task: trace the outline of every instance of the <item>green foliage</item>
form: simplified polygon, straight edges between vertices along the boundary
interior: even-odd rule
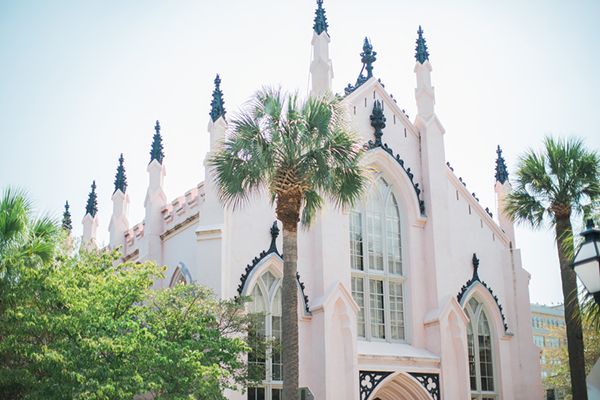
[[[223,148],[209,160],[215,170],[221,198],[227,204],[238,206],[260,190],[267,189],[274,201],[287,197],[298,197],[303,210],[302,222],[309,225],[323,202],[324,195],[340,207],[352,205],[361,195],[366,181],[359,163],[363,151],[356,137],[351,134],[345,120],[343,107],[338,100],[331,98],[309,98],[302,104],[295,95],[285,95],[279,90],[265,89],[258,92],[248,108],[229,122],[233,135],[225,141]]]
[[[119,262],[118,252],[83,252],[72,255],[61,249],[62,230],[52,220],[32,220],[30,206],[23,194],[7,191],[0,203],[0,399],[132,399],[137,395],[147,395],[157,399],[223,399],[222,391],[227,388],[239,388],[245,385],[247,376],[245,352],[249,350],[244,339],[248,321],[242,311],[243,301],[218,301],[208,289],[192,284],[156,291],[151,290],[152,283],[163,274],[163,269],[152,263]]]
[[[559,340],[562,346],[557,348],[547,348],[543,350],[544,360],[547,367],[548,376],[543,380],[546,387],[556,388],[557,390],[566,394],[565,400],[572,400],[569,364],[569,357],[566,344],[566,337],[564,329],[553,328],[551,336]],[[583,327],[584,339],[585,372],[586,376],[599,358],[600,360],[600,330],[588,322],[584,319]]]
[[[587,215],[600,199],[600,157],[596,151],[587,150],[580,139],[555,139],[548,136],[544,141],[544,152],[538,152],[530,150],[520,158],[516,175],[514,191],[507,196],[507,210],[513,219],[522,222],[526,222],[535,228],[542,226],[546,219],[554,222],[557,215],[566,214],[570,216],[572,212]]]

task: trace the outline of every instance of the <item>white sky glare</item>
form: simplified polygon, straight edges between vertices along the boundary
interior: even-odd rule
[[[99,198],[100,241],[107,241],[114,179],[119,153],[124,153],[130,199],[130,225],[141,221],[147,180],[146,170],[155,119],[161,122],[165,152],[167,198],[179,196],[203,179],[203,159],[208,146],[207,123],[214,76],[220,72],[227,113],[233,113],[262,85],[278,85],[307,94],[315,1],[240,0],[202,1],[0,1],[0,189],[10,185],[26,189],[41,210],[60,217],[65,199],[70,201],[75,234],[81,234],[81,221],[92,179],[97,181]],[[334,70],[334,90],[338,93],[359,74],[362,39],[368,36],[378,54],[373,70],[413,120],[415,113],[414,48],[418,24],[423,26],[433,68],[432,80],[436,90],[436,111],[446,129],[446,158],[484,205],[495,211],[493,186],[496,145],[501,144],[510,172],[515,169],[518,156],[529,148],[539,148],[546,134],[581,136],[589,148],[600,149],[598,114],[600,87],[600,2],[594,1],[389,1],[325,0]],[[517,239],[526,269],[531,273],[530,300],[545,303],[562,301],[557,257],[551,232],[517,229]]]

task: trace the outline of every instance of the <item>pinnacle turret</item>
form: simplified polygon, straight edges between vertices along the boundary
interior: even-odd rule
[[[370,117],[372,127],[375,128],[374,137],[375,135],[375,145],[381,145],[381,138],[383,134],[383,130],[385,127],[386,118],[383,111],[383,106],[381,101],[375,100],[372,113]]]
[[[124,165],[124,158],[122,152],[119,158],[119,163],[115,177],[115,181],[114,182],[115,188],[113,193],[119,190],[124,193],[126,192],[127,184]]]
[[[86,206],[86,214],[88,214],[93,217],[95,217],[97,213],[98,209],[97,199],[96,188],[95,180],[94,180],[91,186],[91,192],[89,193],[88,200]]]
[[[495,171],[495,175],[496,181],[501,182],[499,183],[504,184],[508,179],[508,173],[505,161],[502,155],[502,151],[499,145],[498,146],[496,152],[497,153],[497,157]]]
[[[317,8],[315,12],[315,15],[313,29],[316,34],[319,35],[323,32],[327,32],[328,25],[327,20],[325,15],[325,11],[322,6],[323,4],[323,0],[317,0]]]
[[[211,108],[210,115],[213,122],[215,122],[221,117],[225,117],[226,112],[224,106],[223,92],[221,91],[220,86],[221,80],[219,75],[217,74],[214,81],[215,87],[212,94]]]
[[[62,228],[66,231],[70,233],[72,230],[72,224],[71,215],[69,210],[70,206],[67,200],[64,207],[64,210],[62,222]]]
[[[416,41],[415,55],[416,61],[422,64],[429,59],[429,55],[427,45],[425,40],[423,36],[423,31],[420,25],[417,34],[418,32],[418,37]]]
[[[158,119],[155,126],[155,133],[153,137],[153,140],[150,153],[151,157],[150,163],[154,160],[158,161],[161,165],[164,158],[164,155],[162,141],[162,137],[160,131],[161,128]]]

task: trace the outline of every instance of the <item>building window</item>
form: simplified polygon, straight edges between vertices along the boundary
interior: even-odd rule
[[[465,308],[470,320],[467,329],[467,336],[471,398],[473,400],[490,400],[497,399],[497,394],[495,390],[494,369],[494,362],[492,341],[492,337],[488,320],[482,305],[482,304],[472,297]]]
[[[350,212],[351,283],[353,296],[360,308],[357,319],[358,336],[370,340],[400,341],[405,339],[402,254],[400,216],[399,208],[391,187],[383,178],[379,178],[372,189],[366,203]]]
[[[276,278],[271,272],[267,271],[258,280],[251,295],[252,301],[249,305],[249,312],[253,318],[249,328],[248,341],[251,350],[248,354],[249,378],[260,382],[260,385],[248,388],[247,400],[281,400],[282,390],[282,377],[281,340],[282,336],[281,323],[282,308],[281,291],[281,279]]]
[[[534,344],[539,347],[541,348],[545,346],[545,341],[543,336],[538,335],[534,335]]]

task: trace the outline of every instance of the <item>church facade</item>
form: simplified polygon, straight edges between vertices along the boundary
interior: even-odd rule
[[[366,38],[361,55],[364,68],[355,84],[347,86],[342,96],[352,126],[365,145],[364,165],[369,171],[371,185],[364,198],[353,210],[339,210],[326,203],[311,227],[298,232],[298,275],[300,362],[300,386],[307,387],[317,400],[478,399],[530,400],[543,398],[538,351],[532,340],[528,286],[530,275],[523,269],[511,221],[503,211],[504,197],[511,189],[504,161],[498,147],[495,189],[498,207],[495,218],[468,190],[445,160],[444,129],[436,114],[432,69],[423,32],[419,27],[415,61],[417,116],[411,121],[372,73],[376,54]],[[159,288],[192,281],[208,286],[220,297],[252,296],[247,310],[258,315],[254,334],[276,339],[281,338],[281,289],[282,271],[281,240],[274,210],[267,196],[256,198],[236,211],[221,206],[209,164],[205,161],[206,179],[171,201],[162,190],[165,173],[160,127],[157,121],[152,147],[144,220],[131,226],[126,218],[129,202],[121,157],[116,181],[110,225],[110,248],[122,248],[125,261],[152,260],[167,267],[166,278],[154,285]],[[252,352],[247,356],[261,383],[243,393],[226,393],[231,400],[279,400],[281,396],[281,358],[278,349],[271,348],[262,353]],[[312,96],[333,91],[328,26],[321,0],[313,23]],[[219,147],[228,129],[218,75],[208,125],[211,146],[205,160]],[[98,223],[95,207],[90,207],[83,220],[83,245],[94,246]]]

